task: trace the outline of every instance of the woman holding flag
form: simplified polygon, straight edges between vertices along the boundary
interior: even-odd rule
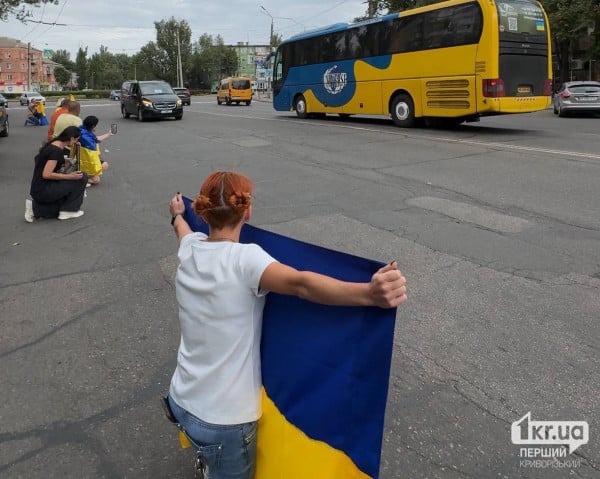
[[[200,473],[208,471],[210,479],[250,479],[254,477],[256,454],[257,422],[261,415],[261,386],[260,343],[263,309],[267,292],[298,296],[309,301],[330,305],[395,307],[406,301],[406,281],[394,262],[378,270],[368,283],[345,282],[310,271],[300,271],[279,262],[257,245],[239,243],[242,225],[251,219],[253,184],[247,177],[235,172],[213,172],[204,182],[192,205],[194,211],[209,225],[209,234],[194,233],[184,218],[185,206],[179,193],[170,200],[171,221],[179,241],[179,265],[176,281],[181,337],[176,368],[171,381],[168,402],[174,418],[198,451],[197,468]]]

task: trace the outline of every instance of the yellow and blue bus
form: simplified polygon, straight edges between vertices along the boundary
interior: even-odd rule
[[[300,118],[330,113],[342,116],[357,115],[390,115],[395,124],[402,127],[411,127],[424,118],[443,118],[455,123],[478,120],[480,116],[530,112],[546,109],[551,104],[552,84],[552,62],[550,34],[547,17],[540,3],[534,0],[450,0],[352,24],[338,24],[296,35],[281,43],[275,54],[273,66],[273,107],[279,111],[295,111]]]

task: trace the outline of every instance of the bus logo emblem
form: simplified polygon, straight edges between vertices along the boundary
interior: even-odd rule
[[[341,92],[345,87],[347,83],[347,73],[340,70],[337,65],[336,65],[326,70],[323,76],[323,82],[325,90],[330,94],[335,95]]]

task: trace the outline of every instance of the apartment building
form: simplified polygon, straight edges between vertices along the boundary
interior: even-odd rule
[[[43,57],[43,51],[33,48],[30,44],[6,37],[0,37],[0,93],[21,93],[25,91],[47,91],[60,89],[54,76],[54,69],[58,64]]]
[[[270,70],[266,70],[267,61],[267,57],[272,49],[267,45],[252,45],[239,41],[236,45],[228,45],[235,50],[238,56],[239,68],[237,74],[241,76],[245,76],[254,80],[256,86],[259,90],[266,89],[270,83],[271,77]]]

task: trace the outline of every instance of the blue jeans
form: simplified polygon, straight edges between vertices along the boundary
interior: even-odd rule
[[[169,403],[177,421],[197,450],[199,456],[208,467],[206,479],[253,479],[255,470],[257,434],[257,422],[253,422],[234,425],[217,425],[204,422],[178,405],[173,399],[169,397]]]

